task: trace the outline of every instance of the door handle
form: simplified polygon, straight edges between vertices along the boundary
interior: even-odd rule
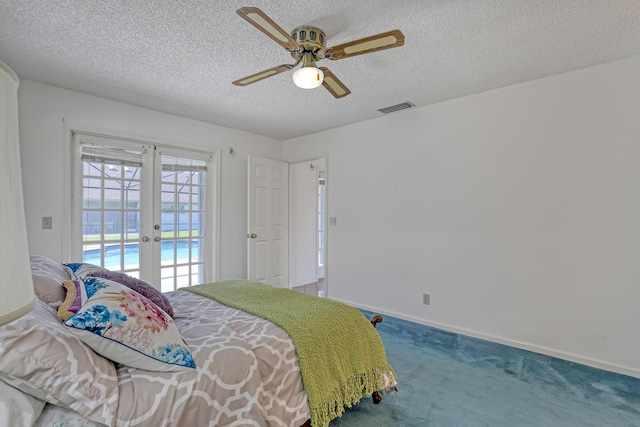
[[[253,233],[249,234],[248,232],[247,237],[248,238],[257,238],[257,234]]]
[[[147,236],[143,236],[141,240],[143,241],[141,242],[147,242],[149,241],[149,237]]]

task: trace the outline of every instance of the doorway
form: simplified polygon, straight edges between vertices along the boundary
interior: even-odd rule
[[[214,268],[213,201],[214,154],[173,148],[102,135],[72,132],[72,250],[73,258],[127,274],[151,283],[163,292],[212,280]]]
[[[326,296],[326,285],[325,280],[326,258],[327,227],[326,161],[324,157],[289,164],[289,283],[291,288],[320,296]]]

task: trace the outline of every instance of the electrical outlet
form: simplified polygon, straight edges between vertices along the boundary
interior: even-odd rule
[[[52,229],[52,217],[42,217],[42,229]]]
[[[426,305],[430,305],[430,294],[425,294],[427,293],[423,294],[423,304]]]

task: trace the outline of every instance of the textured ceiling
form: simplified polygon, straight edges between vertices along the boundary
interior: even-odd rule
[[[0,0],[0,59],[13,68],[19,77],[284,140],[381,116],[377,109],[408,101],[419,107],[453,98],[633,56],[640,55],[640,0],[397,0],[318,1],[160,0]],[[287,32],[300,25],[314,25],[325,30],[328,46],[399,28],[406,36],[405,46],[336,61],[323,60],[319,65],[327,66],[353,93],[337,100],[322,87],[311,90],[298,89],[292,82],[290,71],[242,88],[230,84],[234,80],[280,64],[294,63],[289,53],[234,12],[242,6],[258,6]]]

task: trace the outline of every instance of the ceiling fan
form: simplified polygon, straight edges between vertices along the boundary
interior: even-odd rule
[[[302,67],[295,72],[293,76],[294,83],[298,86],[304,88],[314,88],[322,85],[336,98],[341,98],[351,93],[349,89],[326,67],[316,67],[316,62],[323,59],[337,60],[404,45],[404,36],[400,30],[394,30],[326,48],[326,37],[324,31],[319,28],[311,26],[299,26],[289,35],[260,9],[255,7],[243,7],[236,11],[239,15],[286,49],[296,61],[294,64],[284,64],[256,73],[233,82],[234,85],[245,86],[292,69],[302,63]]]

